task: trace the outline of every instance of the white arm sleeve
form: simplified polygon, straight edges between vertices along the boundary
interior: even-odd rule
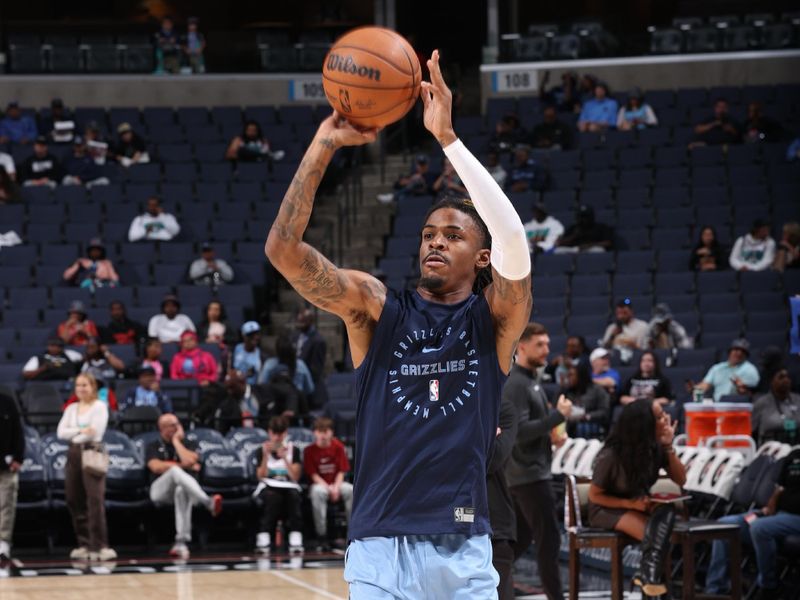
[[[452,164],[467,190],[479,215],[486,225],[492,237],[491,264],[501,277],[511,280],[521,280],[530,274],[531,268],[529,249],[524,227],[519,216],[506,195],[485,168],[459,139],[444,148],[444,152]]]

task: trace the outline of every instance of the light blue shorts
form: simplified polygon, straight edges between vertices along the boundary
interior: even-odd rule
[[[349,599],[355,600],[496,600],[499,577],[492,564],[491,538],[487,535],[473,536],[447,534],[427,536],[418,535],[389,537],[375,537],[353,540],[346,551],[344,577],[349,585]]]

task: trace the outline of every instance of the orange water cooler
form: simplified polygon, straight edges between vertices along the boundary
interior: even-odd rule
[[[752,435],[751,422],[752,405],[748,403],[688,403],[684,404],[686,419],[687,445],[696,446],[701,444],[709,437],[719,435]],[[743,442],[725,442],[725,446],[734,446],[743,445]]]

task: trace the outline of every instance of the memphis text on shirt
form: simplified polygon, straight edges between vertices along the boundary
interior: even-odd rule
[[[466,331],[461,331],[457,336],[457,342],[447,348],[448,360],[422,363],[402,363],[399,370],[393,369],[388,372],[390,396],[395,404],[408,414],[421,417],[426,422],[432,415],[440,411],[444,418],[454,413],[466,403],[473,395],[477,386],[478,369],[479,361],[476,348],[472,347]],[[395,357],[402,359],[412,353],[423,354],[442,350],[448,337],[454,332],[449,326],[443,333],[432,329],[411,331],[397,344],[397,348],[393,353]],[[423,394],[419,392],[413,394],[414,400],[408,398],[403,389],[408,386],[420,387],[419,377],[459,373],[466,372],[466,380],[460,391],[450,400],[440,398],[439,390],[447,390],[447,386],[441,385],[439,378],[429,378],[426,385],[428,389],[427,402],[422,400]]]

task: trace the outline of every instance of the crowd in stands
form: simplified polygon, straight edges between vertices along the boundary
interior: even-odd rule
[[[186,33],[181,35],[176,31],[173,19],[165,16],[162,20],[160,29],[154,36],[156,55],[156,74],[168,73],[172,74],[183,73],[205,73],[204,51],[206,46],[205,36],[198,31],[199,20],[195,17],[190,17],[187,21],[187,28]]]

